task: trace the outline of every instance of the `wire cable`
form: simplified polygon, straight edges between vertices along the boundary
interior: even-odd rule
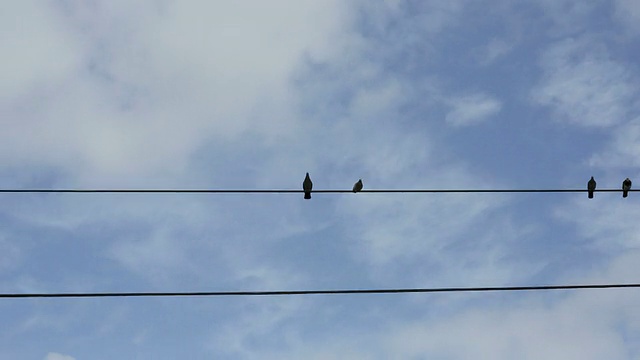
[[[303,193],[303,190],[280,189],[0,189],[0,193]],[[381,189],[379,190],[372,189],[359,191],[363,193],[565,193],[586,192],[589,190],[583,189]],[[312,193],[352,193],[352,190],[312,190]],[[622,189],[599,189],[594,192],[622,192]],[[629,189],[630,192],[640,191],[640,189]]]
[[[205,297],[254,296],[289,296],[312,295],[336,295],[359,294],[390,294],[413,293],[441,293],[464,292],[499,292],[565,290],[595,289],[632,288],[640,288],[640,283],[633,283],[629,284],[609,284],[563,285],[523,286],[488,287],[458,287],[436,288],[411,288],[389,289],[355,289],[321,290],[265,291],[224,291],[202,292],[112,292],[90,293],[0,293],[0,298],[70,298],[123,297]]]

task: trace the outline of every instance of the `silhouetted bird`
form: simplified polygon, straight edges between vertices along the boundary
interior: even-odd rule
[[[311,192],[313,185],[313,184],[307,171],[306,176],[303,182],[304,198],[305,199],[311,199]]]
[[[594,191],[596,188],[596,182],[593,176],[592,176],[588,182],[587,186],[588,192],[588,198],[592,199],[594,195]]]
[[[628,191],[630,190],[632,185],[632,181],[628,178],[627,178],[623,181],[622,186],[623,194],[623,198],[626,198],[628,195]]]
[[[353,191],[354,193],[359,192],[363,189],[363,183],[361,179],[360,179],[354,184],[353,189]]]

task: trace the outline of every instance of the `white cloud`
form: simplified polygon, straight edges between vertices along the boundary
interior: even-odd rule
[[[304,55],[319,59],[331,56],[340,40],[335,36],[350,13],[347,5],[340,1],[323,2],[279,0],[268,4],[189,1],[166,3],[157,8],[155,3],[147,2],[133,8],[125,2],[87,4],[72,2],[59,9],[38,6],[36,2],[29,2],[3,13],[12,18],[34,20],[29,24],[7,27],[3,37],[17,43],[4,48],[16,48],[12,57],[2,57],[13,79],[3,91],[10,91],[12,96],[0,103],[5,130],[0,137],[0,159],[3,165],[32,164],[60,169],[78,182],[95,186],[122,183],[122,178],[134,183],[138,178],[177,178],[183,173],[192,155],[208,142],[223,139],[227,141],[247,133],[270,139],[292,136],[297,128],[290,80],[292,73]]]
[[[375,283],[387,286],[444,286],[482,283],[505,284],[528,279],[545,265],[536,259],[521,261],[514,260],[512,250],[518,240],[530,238],[535,229],[530,225],[517,223],[503,214],[507,201],[494,199],[485,201],[479,196],[471,196],[460,194],[407,194],[391,197],[382,195],[365,198],[353,197],[343,202],[339,210],[349,218],[346,237],[349,241],[349,247],[354,257],[368,266],[370,279]],[[407,267],[413,270],[409,273],[405,272]]]
[[[532,92],[532,99],[537,103],[551,108],[558,119],[578,125],[603,127],[621,123],[628,120],[630,106],[633,107],[638,92],[638,88],[632,72],[623,65],[611,59],[603,45],[586,39],[569,39],[556,43],[543,54],[541,64],[544,72],[544,76],[541,82]]]
[[[387,1],[375,3],[368,3],[360,8],[366,15],[366,19],[369,25],[374,26],[379,34],[384,36],[393,35],[391,36],[400,35],[408,36],[411,41],[416,40],[418,36],[428,34],[428,37],[435,35],[459,20],[458,16],[464,9],[465,0],[434,0],[417,3],[411,3],[405,0],[387,0]],[[403,22],[398,28],[400,32],[391,31],[386,27],[399,18],[402,18]],[[399,37],[393,40],[404,43],[405,39]]]
[[[482,65],[486,65],[490,64],[512,51],[515,45],[513,41],[508,41],[504,39],[493,38],[482,48],[478,51],[479,63]]]
[[[60,354],[58,353],[50,352],[45,356],[44,360],[75,360],[75,358],[71,356],[67,355]]]
[[[403,357],[426,357],[468,359],[476,358],[497,359],[565,359],[569,360],[588,359],[628,359],[622,335],[609,327],[609,323],[593,311],[600,308],[595,301],[587,305],[577,297],[591,294],[578,294],[572,301],[563,301],[548,308],[544,305],[528,302],[521,306],[495,309],[489,308],[473,309],[437,322],[418,321],[410,325],[400,324],[392,331],[388,341],[390,347],[389,352],[403,354]],[[629,311],[635,319],[639,314]]]
[[[311,310],[301,304],[305,303],[299,299],[290,298],[286,299],[265,298],[254,302],[250,302],[250,306],[246,307],[242,315],[235,318],[233,322],[228,323],[221,329],[211,334],[206,346],[216,353],[222,353],[232,355],[233,357],[248,358],[264,357],[265,351],[250,345],[256,339],[262,339],[281,344],[277,347],[282,348],[285,343],[287,348],[296,334],[282,325],[286,321],[305,312]]]
[[[605,0],[582,1],[568,0],[537,0],[530,3],[540,7],[544,14],[543,22],[544,26],[540,31],[544,31],[553,38],[561,38],[575,35],[589,31],[593,26],[593,20],[599,16],[602,8],[608,6],[609,2]]]
[[[38,95],[33,91],[49,84],[63,81],[80,68],[83,54],[77,37],[69,36],[67,25],[58,17],[54,15],[55,11],[50,3],[36,0],[27,0],[4,5],[0,18],[0,31],[3,35],[0,39],[0,46],[5,50],[0,62],[0,66],[3,70],[3,80],[0,85],[0,110],[10,102],[21,96]],[[7,113],[3,112],[3,122],[10,120],[5,117]]]
[[[630,193],[628,199],[622,199],[621,193],[600,193],[596,192],[593,200],[586,202],[586,197],[568,202],[555,210],[554,215],[559,219],[575,225],[579,235],[587,240],[586,244],[601,251],[616,253],[623,250],[640,248],[640,223],[631,221],[640,215],[640,209],[632,199],[636,193]],[[599,187],[619,189],[624,177],[609,177],[605,179],[598,179]]]
[[[147,234],[141,239],[129,238],[125,238],[115,244],[111,250],[109,256],[120,262],[134,273],[141,274],[148,277],[152,282],[162,282],[167,283],[167,276],[171,275],[176,276],[180,273],[189,272],[188,247],[192,242],[181,241],[180,237],[176,234],[172,236],[164,231],[160,231],[159,233]]]
[[[629,29],[632,34],[637,34],[640,30],[640,3],[634,0],[615,0],[615,14],[616,18],[620,21]]]
[[[446,115],[446,122],[451,125],[456,127],[465,126],[476,124],[481,122],[496,114],[501,110],[502,106],[501,102],[494,98],[484,94],[474,94],[472,95],[464,96],[451,99],[448,102],[453,109]]]
[[[590,157],[588,164],[593,167],[612,170],[625,169],[625,173],[623,178],[628,176],[633,178],[639,175],[635,169],[640,165],[640,117],[631,121],[622,124],[613,130],[611,139],[604,149]]]

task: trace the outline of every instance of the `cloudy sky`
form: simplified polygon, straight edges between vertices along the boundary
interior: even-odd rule
[[[316,189],[348,189],[361,177],[366,189],[584,188],[592,175],[600,188],[618,188],[625,177],[640,181],[640,3],[632,0],[333,0],[211,1],[189,0],[24,0],[4,2],[0,10],[0,124],[0,188],[149,188],[300,189],[305,172],[310,172]],[[0,194],[0,293],[208,291],[536,285],[640,282],[640,195],[608,192],[588,201],[586,193],[518,194],[316,194],[308,201],[299,193],[275,194]],[[640,357],[640,291],[625,289],[563,292],[425,294],[270,297],[0,299],[0,359],[74,360],[87,359],[564,359],[636,359]]]

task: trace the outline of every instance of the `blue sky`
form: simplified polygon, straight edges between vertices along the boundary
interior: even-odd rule
[[[618,188],[625,177],[640,181],[640,3],[631,0],[589,1],[550,0],[530,1],[405,0],[141,1],[24,0],[3,4],[0,19],[3,79],[0,83],[0,188],[133,188],[300,189],[305,172],[310,172],[316,189],[348,189],[361,177],[366,189],[531,188],[583,188],[591,175],[601,188]],[[314,194],[310,202],[295,194],[2,194],[0,204],[0,292],[118,292],[267,290],[528,285],[637,282],[640,277],[640,206],[634,192],[624,201],[618,193],[597,193],[592,201],[583,193],[539,194]],[[640,357],[640,293],[632,289],[565,292],[217,298],[1,299],[0,358],[60,360],[99,359],[391,359],[628,359]]]

